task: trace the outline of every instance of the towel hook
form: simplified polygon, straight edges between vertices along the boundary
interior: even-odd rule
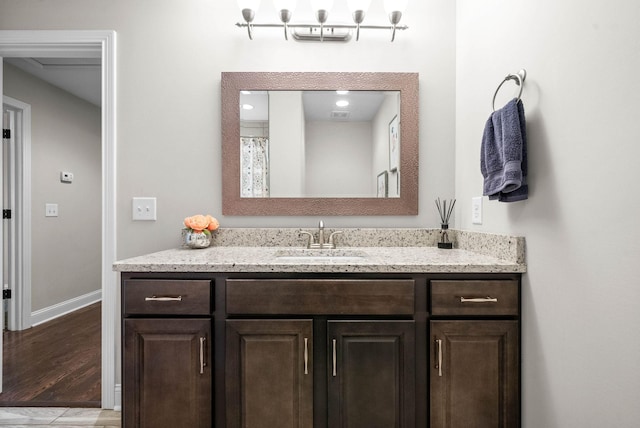
[[[523,89],[523,85],[526,78],[526,69],[521,69],[517,74],[511,74],[507,75],[499,85],[496,90],[493,97],[492,104],[492,109],[495,113],[495,100],[498,93],[503,84],[509,80],[514,80],[515,82],[520,88],[517,98],[518,102],[521,97]]]

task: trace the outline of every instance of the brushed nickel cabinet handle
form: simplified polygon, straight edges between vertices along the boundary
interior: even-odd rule
[[[199,342],[200,340],[200,374],[204,374],[204,367],[206,366],[205,355],[205,349],[206,338],[204,337],[200,337]]]
[[[438,376],[442,378],[442,340],[438,339],[434,341],[436,345],[436,357],[437,359],[435,367],[438,371]]]
[[[145,298],[145,301],[149,301],[168,302],[174,302],[172,301],[178,302],[182,301],[182,296],[157,296],[153,295],[153,296]]]
[[[332,350],[332,354],[333,370],[332,374],[334,378],[335,377],[337,376],[337,370],[336,366],[337,362],[336,340],[337,339],[333,339],[332,342],[333,345]]]
[[[487,297],[479,298],[470,298],[460,297],[460,302],[463,303],[497,303],[499,299],[488,296]]]
[[[308,338],[304,338],[304,374],[307,375],[308,373]]]

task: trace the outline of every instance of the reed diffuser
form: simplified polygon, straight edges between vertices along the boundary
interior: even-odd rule
[[[440,239],[438,243],[438,248],[448,249],[452,249],[453,245],[448,238],[448,234],[449,220],[454,208],[456,200],[454,199],[448,202],[446,199],[442,201],[438,197],[435,201],[441,220],[441,224]]]

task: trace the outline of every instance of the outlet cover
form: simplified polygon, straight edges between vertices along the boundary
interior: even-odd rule
[[[45,217],[58,217],[58,204],[52,203],[46,203],[45,206]]]
[[[151,221],[156,221],[156,197],[134,197],[132,205],[132,220]]]
[[[473,197],[471,207],[472,205],[472,212],[471,214],[472,224],[482,225],[482,197]]]

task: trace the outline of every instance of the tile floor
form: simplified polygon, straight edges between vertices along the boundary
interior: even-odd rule
[[[121,426],[121,413],[111,410],[79,408],[47,407],[34,408],[24,407],[0,407],[0,427],[5,428],[44,428],[48,427],[65,428],[116,428]]]

